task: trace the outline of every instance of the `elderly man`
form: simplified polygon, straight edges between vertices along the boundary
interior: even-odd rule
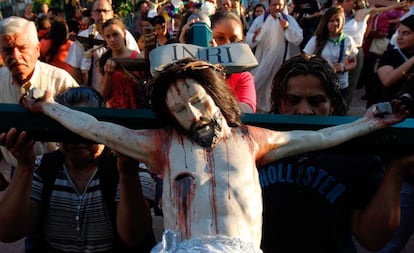
[[[177,252],[196,250],[206,252],[260,252],[262,217],[262,203],[261,192],[256,164],[265,164],[286,156],[308,151],[332,147],[348,140],[397,123],[405,119],[408,113],[398,102],[393,103],[393,111],[383,117],[374,117],[373,108],[369,109],[364,117],[352,123],[323,129],[318,131],[297,131],[279,132],[242,124],[240,107],[226,83],[220,68],[205,62],[188,59],[183,59],[167,66],[153,81],[151,88],[151,102],[158,117],[166,123],[166,127],[161,129],[135,130],[106,122],[100,122],[88,114],[73,110],[53,102],[51,97],[45,96],[40,102],[27,97],[23,99],[24,106],[34,112],[41,112],[53,118],[72,131],[145,163],[157,173],[163,173],[163,207],[165,234],[165,244],[154,247],[153,252]]]
[[[99,91],[99,77],[97,67],[97,62],[100,57],[106,50],[106,48],[96,46],[90,54],[86,53],[84,48],[78,43],[74,43],[70,49],[66,61],[69,64],[73,67],[71,75],[81,84],[85,86],[90,86]],[[114,12],[111,5],[111,1],[105,0],[96,0],[93,4],[91,15],[95,23],[85,30],[79,33],[79,36],[84,37],[92,37],[99,40],[104,40],[102,36],[102,25],[108,20],[114,17]],[[129,49],[140,52],[135,39],[128,30],[126,33],[126,45]]]
[[[53,95],[62,91],[69,87],[77,87],[78,83],[73,79],[71,75],[64,70],[39,61],[38,58],[40,54],[40,45],[37,34],[35,23],[20,17],[13,16],[1,21],[0,26],[0,48],[5,67],[0,68],[0,103],[19,103],[20,97],[34,87],[44,90],[49,90]],[[4,147],[0,147],[4,157],[8,163],[15,166],[17,161],[14,158]],[[36,153],[40,154],[48,151],[46,143],[36,145]]]

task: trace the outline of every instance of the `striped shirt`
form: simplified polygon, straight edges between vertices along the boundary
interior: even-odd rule
[[[66,167],[63,164],[56,178],[54,189],[51,193],[49,207],[43,222],[43,231],[47,238],[47,243],[51,251],[61,250],[67,252],[104,252],[112,249],[115,236],[108,210],[107,210],[100,185],[100,180],[97,173],[98,168],[91,177],[85,188],[84,192],[79,192],[72,180]],[[41,155],[37,158],[32,187],[32,199],[36,201],[42,202],[43,181],[39,174],[39,170]],[[154,191],[150,187],[154,188],[154,182],[152,186],[150,181],[147,177],[142,186],[145,197],[153,200]],[[120,196],[120,188],[118,183],[115,201],[119,202]],[[140,174],[141,181],[144,176]]]

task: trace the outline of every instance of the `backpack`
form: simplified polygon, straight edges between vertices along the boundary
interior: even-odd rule
[[[116,222],[116,215],[117,203],[115,199],[119,177],[116,158],[108,149],[105,149],[98,159],[98,169],[97,174],[100,180],[100,185],[104,202],[108,210],[115,237],[113,252],[150,252],[151,248],[156,245],[154,234],[150,233],[144,241],[144,245],[140,245],[136,247],[127,246],[118,236]],[[42,204],[41,202],[42,214],[41,220],[43,222],[46,211],[49,207],[51,194],[55,186],[55,182],[61,167],[64,162],[64,158],[62,153],[59,149],[50,153],[47,153],[43,155],[39,169],[39,174],[43,181]],[[25,252],[36,253],[43,253],[48,251],[47,244],[43,233],[43,229],[41,225],[35,230],[33,235],[28,237],[35,240],[31,240],[33,248]]]

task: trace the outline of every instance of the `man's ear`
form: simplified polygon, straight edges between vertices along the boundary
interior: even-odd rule
[[[38,53],[38,57],[40,57],[40,51],[41,45],[40,40],[36,45],[36,52]]]

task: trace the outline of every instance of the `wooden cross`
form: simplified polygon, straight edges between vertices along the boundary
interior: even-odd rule
[[[386,128],[349,141],[327,151],[347,153],[398,155],[413,153],[412,148],[414,144],[414,119],[410,118],[392,127]],[[74,142],[90,142],[75,134],[65,128],[57,122],[50,118],[42,114],[29,112],[19,105],[13,104],[0,104],[0,117],[7,120],[0,121],[0,132],[5,132],[14,127],[21,131],[24,130],[28,132],[30,136],[36,140],[49,141]],[[276,130],[283,131],[298,129],[305,130],[316,130],[325,127],[352,122],[358,118],[354,116],[309,116],[287,115],[257,114],[244,114],[242,119],[245,124],[263,127]],[[90,114],[99,120],[111,122],[133,129],[151,129],[164,127],[161,122],[150,109],[124,109],[94,108],[81,108],[73,107],[73,108]]]

